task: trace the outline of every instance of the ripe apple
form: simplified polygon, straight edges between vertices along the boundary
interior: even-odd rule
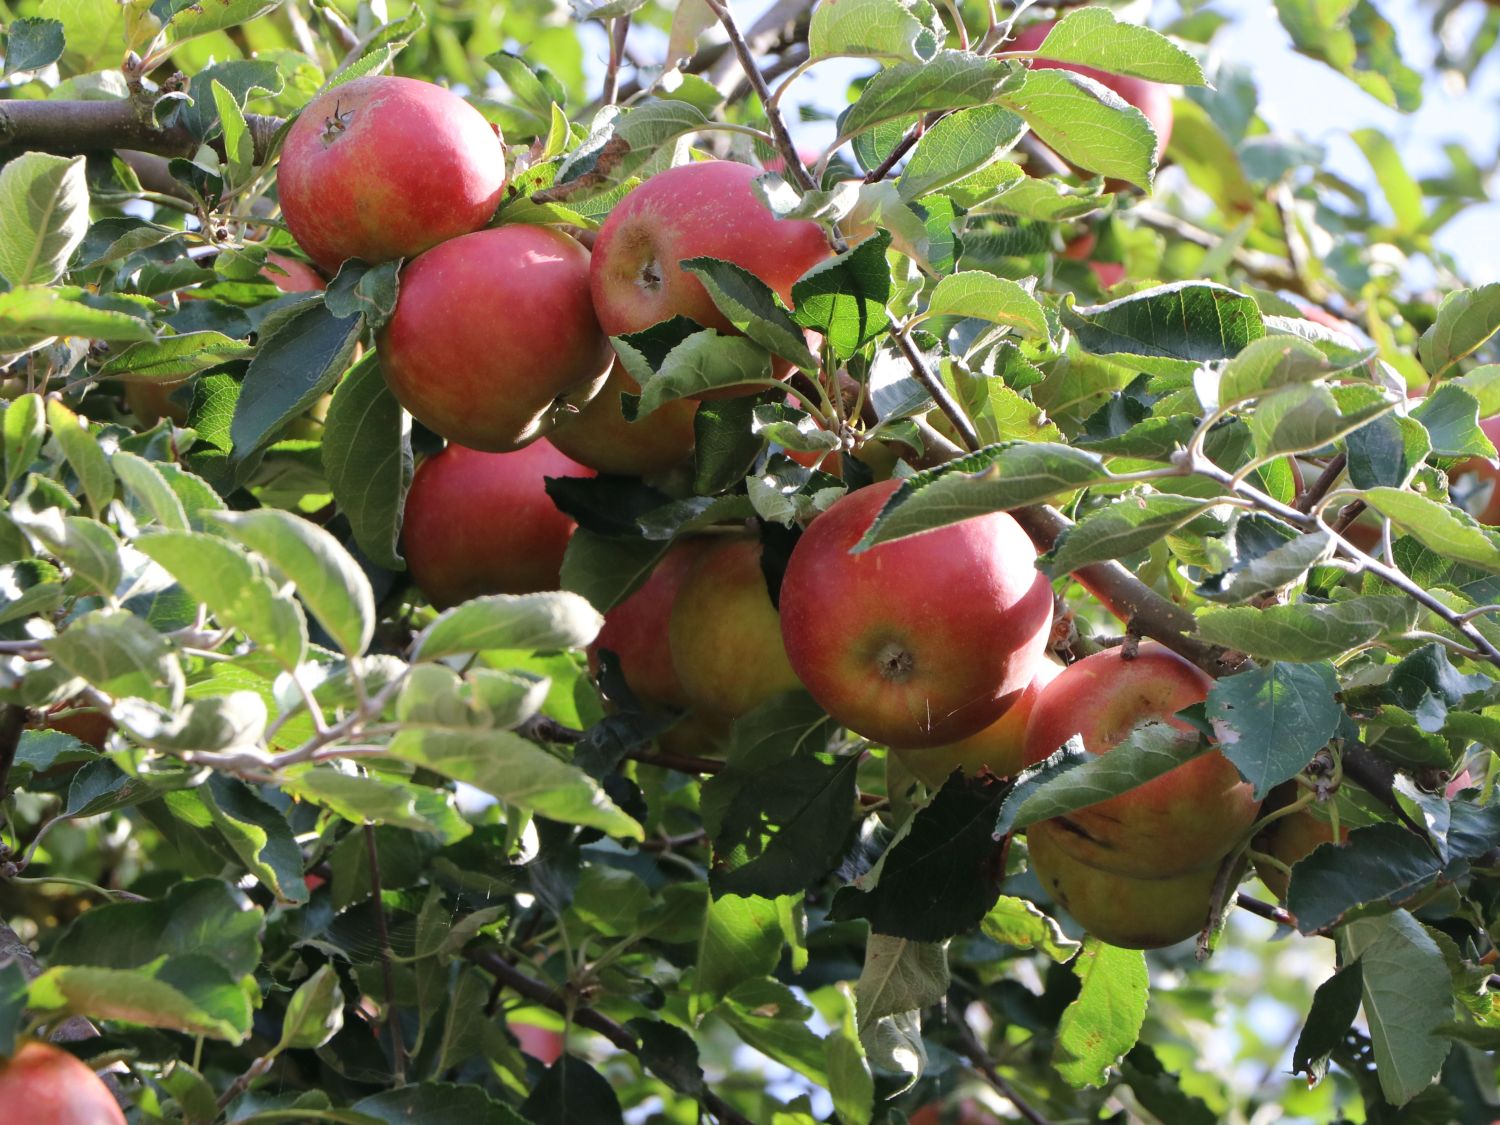
[[[640,387],[617,361],[599,393],[575,413],[564,415],[549,437],[555,446],[574,459],[603,473],[648,477],[657,476],[683,464],[694,450],[697,402],[688,398],[669,401],[635,422],[627,421],[622,411],[621,393],[640,394]]]
[[[508,1021],[507,1026],[517,1039],[521,1050],[526,1054],[538,1060],[544,1065],[550,1067],[563,1054],[563,1037],[559,1032],[530,1024]]]
[[[591,283],[600,325],[609,337],[636,332],[679,315],[724,332],[734,331],[699,280],[679,266],[680,260],[704,256],[730,261],[759,278],[790,305],[792,285],[808,270],[832,254],[822,227],[810,221],[778,219],[754,194],[751,183],[762,173],[749,165],[717,160],[683,165],[655,175],[626,195],[605,220],[594,246]]]
[[[0,1064],[0,1121],[40,1125],[125,1125],[126,1119],[107,1086],[87,1065],[59,1047],[37,1040],[22,1041],[13,1055]]]
[[[1475,513],[1475,517],[1480,523],[1493,526],[1500,526],[1500,470],[1483,458],[1472,458],[1455,467],[1451,475],[1455,479],[1462,474],[1474,474],[1480,484],[1489,484],[1490,491],[1482,509]],[[1500,450],[1500,415],[1481,421],[1480,428],[1495,446]]]
[[[442,609],[480,595],[499,593],[523,594],[559,588],[562,558],[575,526],[574,521],[557,509],[544,489],[546,477],[593,477],[593,471],[563,455],[542,439],[522,450],[506,454],[483,453],[452,444],[417,468],[406,499],[401,538],[411,578],[434,606]]]
[[[994,723],[977,733],[950,745],[926,748],[907,748],[894,751],[913,774],[930,788],[940,787],[955,768],[961,768],[966,775],[973,776],[985,770],[999,777],[1013,776],[1024,768],[1024,734],[1029,717],[1044,688],[1063,671],[1063,666],[1045,657],[1038,665],[1036,674],[1020,695]]]
[[[1304,809],[1273,821],[1265,831],[1257,837],[1255,847],[1291,867],[1310,854],[1322,844],[1333,841],[1332,823]],[[1271,865],[1256,862],[1256,871],[1264,885],[1281,901],[1285,902],[1290,876]],[[1348,840],[1348,828],[1341,824],[1339,839],[1340,845]]]
[[[1099,869],[1079,860],[1066,849],[1067,833],[1048,820],[1031,825],[1026,834],[1031,867],[1047,893],[1090,933],[1106,943],[1123,948],[1146,949],[1169,946],[1197,934],[1208,921],[1218,860],[1163,878],[1137,878]]]
[[[782,627],[788,656],[801,681],[830,715],[857,733],[896,749],[944,745],[974,735],[998,719],[1037,674],[1052,621],[1052,587],[1036,569],[1032,543],[1009,515],[995,512],[850,555],[899,482],[885,481],[847,494],[814,520],[794,548],[781,590]]]
[[[447,439],[487,453],[516,450],[554,427],[569,407],[584,404],[599,391],[613,359],[613,349],[598,327],[589,293],[589,252],[579,243],[553,228],[516,224],[476,232],[443,242],[403,268],[395,313],[378,335],[378,352],[385,377],[397,399],[418,420]]]
[[[1066,244],[1062,254],[1064,259],[1085,261],[1089,268],[1093,272],[1101,287],[1108,289],[1120,283],[1125,279],[1127,272],[1123,263],[1097,261],[1091,257],[1097,245],[1097,235],[1092,231],[1087,231]]]
[[[127,381],[124,386],[125,403],[141,425],[149,428],[166,416],[179,426],[186,425],[189,409],[171,399],[171,395],[188,380],[181,380],[145,382]],[[267,253],[260,275],[285,293],[320,291],[326,288],[326,281],[310,266],[298,259],[272,251]],[[192,294],[184,292],[183,299],[189,299]]]
[[[504,151],[499,131],[457,94],[427,82],[400,77],[367,76],[338,85],[306,105],[287,134],[278,169],[278,189],[284,220],[299,244],[317,264],[332,274],[350,257],[374,263],[416,255],[446,240],[476,231],[488,222],[498,206],[506,180]]]
[[[1143,113],[1157,134],[1157,156],[1158,162],[1168,147],[1174,120],[1171,95],[1167,86],[1135,77],[1106,73],[1088,67],[1039,58],[1027,60],[1027,65],[1033,69],[1063,69],[1094,79]],[[1021,30],[1004,50],[1020,52],[1038,51],[1057,20],[1033,24]]]
[[[696,711],[728,718],[738,717],[779,693],[797,690],[801,686],[786,658],[779,615],[771,600],[761,565],[761,544],[757,538],[727,537],[704,550],[683,580],[670,616],[669,632],[671,656],[685,699]]]
[[[591,664],[596,662],[599,649],[614,652],[627,685],[641,704],[686,709],[690,704],[673,663],[670,645],[670,619],[685,578],[709,545],[707,538],[678,540],[659,560],[644,585],[605,614],[602,629],[588,651]]]
[[[1128,792],[1058,818],[1056,841],[1074,858],[1112,873],[1151,878],[1179,875],[1224,856],[1255,820],[1259,807],[1250,785],[1218,750],[1211,750]],[[1081,736],[1086,750],[1097,755],[1111,750],[1140,723],[1154,719],[1187,731],[1192,729],[1172,716],[1178,711],[1206,698],[1212,679],[1188,661],[1155,643],[1146,643],[1131,660],[1118,648],[1096,653],[1066,668],[1043,692],[1028,721],[1025,737],[1025,764],[1032,765],[1051,755],[1074,735]]]

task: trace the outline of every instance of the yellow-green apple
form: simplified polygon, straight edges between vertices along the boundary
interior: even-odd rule
[[[1484,499],[1483,507],[1474,514],[1479,523],[1494,526],[1500,525],[1500,469],[1483,458],[1472,458],[1457,466],[1453,471],[1454,478],[1471,473],[1476,479],[1477,484],[1490,486],[1488,494]],[[1500,415],[1481,421],[1480,428],[1495,446],[1500,450]]]
[[[758,539],[735,536],[714,543],[701,554],[683,580],[671,613],[669,632],[671,656],[686,701],[698,712],[730,718],[738,717],[779,693],[796,690],[800,685],[787,660],[777,608],[773,605],[761,564],[762,547]]]
[[[622,410],[621,394],[639,395],[641,388],[617,361],[599,393],[575,413],[565,414],[548,438],[564,453],[602,473],[648,477],[658,476],[683,464],[694,450],[697,401],[690,399],[672,400],[633,422],[626,420]]]
[[[589,250],[559,230],[516,223],[444,241],[403,268],[396,308],[377,338],[382,370],[394,395],[413,416],[443,437],[480,451],[503,452],[517,449],[554,427],[567,411],[588,401],[601,388],[614,355],[596,320],[589,292]]]
[[[1332,823],[1304,809],[1275,820],[1255,840],[1255,848],[1291,867],[1309,855],[1322,844],[1333,842]],[[1271,865],[1256,860],[1255,869],[1261,880],[1278,900],[1285,902],[1289,881],[1287,873]],[[1339,838],[1340,844],[1348,840],[1348,827],[1341,825]]]
[[[1197,934],[1208,921],[1218,860],[1163,878],[1138,878],[1103,870],[1078,860],[1065,849],[1066,832],[1048,820],[1031,825],[1026,834],[1030,864],[1043,889],[1088,932],[1108,944],[1124,948],[1147,949],[1169,946]]]
[[[788,656],[800,680],[830,715],[858,734],[897,749],[945,745],[975,734],[999,719],[1038,672],[1052,619],[1053,595],[1047,579],[1037,571],[1034,546],[1011,517],[1001,512],[980,516],[850,554],[900,482],[886,481],[849,493],[812,521],[792,552],[781,590],[782,629]]]
[[[0,1120],[35,1125],[125,1125],[126,1119],[107,1086],[87,1065],[59,1047],[38,1040],[24,1040],[8,1060],[0,1062]]]
[[[1044,688],[1064,670],[1056,661],[1043,658],[1032,680],[1015,700],[996,721],[977,733],[950,745],[925,748],[907,748],[894,751],[913,774],[931,788],[940,787],[956,767],[971,777],[985,770],[998,777],[1009,777],[1024,768],[1024,738],[1027,722]]]
[[[373,263],[414,256],[442,242],[478,230],[488,222],[498,206],[506,180],[504,150],[498,129],[458,95],[428,82],[391,76],[366,76],[335,86],[308,103],[288,132],[278,165],[278,193],[286,226],[314,262],[332,274],[350,257]]]
[[[494,455],[451,444],[418,467],[406,498],[401,538],[411,579],[434,606],[442,609],[480,595],[500,593],[521,594],[559,588],[562,557],[575,528],[574,521],[556,508],[545,490],[546,478],[594,476],[593,471],[563,455],[542,439],[519,451]]]
[[[1084,66],[1050,60],[1043,57],[1025,60],[1031,69],[1060,69],[1073,72],[1095,80],[1145,115],[1156,133],[1158,161],[1168,146],[1174,121],[1170,87],[1135,77],[1108,73]],[[1020,30],[1004,51],[1035,52],[1041,48],[1056,20],[1036,23]]]
[[[166,416],[179,426],[187,424],[188,408],[172,400],[171,396],[186,380],[178,380],[150,382],[125,381],[124,391],[125,403],[143,427],[151,427]],[[326,288],[326,281],[312,267],[298,259],[272,251],[267,253],[260,275],[285,293],[320,291]],[[183,292],[182,299],[193,299],[192,292]]]
[[[762,281],[790,305],[792,285],[812,267],[832,255],[824,229],[811,221],[778,219],[755,195],[751,184],[762,173],[751,166],[727,161],[706,161],[677,167],[657,174],[629,193],[611,212],[599,232],[593,251],[591,285],[599,322],[609,337],[633,333],[680,315],[723,332],[735,331],[698,278],[681,268],[681,260],[705,256],[733,262]],[[776,370],[783,378],[791,368],[782,362]]]
[[[1214,748],[1121,795],[1074,811],[1057,820],[1057,841],[1073,857],[1105,871],[1139,877],[1175,876],[1224,856],[1255,820],[1259,807],[1251,786],[1221,752]],[[1146,643],[1128,660],[1120,648],[1095,653],[1066,668],[1042,693],[1028,721],[1025,737],[1025,764],[1043,761],[1076,734],[1091,754],[1107,753],[1145,721],[1163,722],[1189,733],[1193,728],[1173,717],[1177,711],[1204,700],[1213,681],[1190,662],[1155,643]]]

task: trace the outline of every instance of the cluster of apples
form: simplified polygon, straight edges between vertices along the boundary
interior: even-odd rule
[[[624,196],[591,242],[549,226],[488,225],[506,190],[505,152],[498,131],[464,100],[437,86],[408,79],[366,77],[333,89],[308,106],[289,133],[280,164],[280,198],[288,226],[312,259],[330,273],[352,257],[372,263],[404,257],[398,301],[377,342],[383,374],[402,406],[449,444],[419,467],[407,499],[402,540],[414,582],[440,608],[480,595],[554,589],[573,524],[546,496],[546,479],[607,473],[651,477],[681,465],[693,452],[695,400],[680,400],[630,423],[620,396],[640,390],[616,361],[609,339],[680,317],[728,333],[736,331],[681,260],[703,256],[735,262],[790,302],[793,282],[832,253],[824,230],[814,223],[776,218],[753,194],[754,168],[725,161],[694,162],[657,174]],[[1076,734],[1093,753],[1106,752],[1142,720],[1164,721],[1207,695],[1208,677],[1165,649],[1100,653],[1064,670],[1046,656],[1054,598],[1027,535],[1001,512],[851,553],[897,485],[889,480],[850,492],[809,523],[792,552],[773,601],[758,536],[728,527],[674,543],[638,590],[609,612],[593,652],[612,651],[630,691],[644,708],[690,716],[667,733],[698,749],[735,719],[778,693],[805,688],[844,727],[887,747],[924,782],[939,786],[954,769],[1008,775],[1045,758]],[[1203,924],[1216,868],[1257,814],[1249,787],[1215,750],[1126,795],[1030,830],[1033,863],[1046,888],[1088,928],[1115,944],[1150,946],[1179,941]]]

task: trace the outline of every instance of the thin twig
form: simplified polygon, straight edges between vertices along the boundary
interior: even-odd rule
[[[903,326],[891,329],[891,334],[918,381],[926,390],[962,439],[970,452],[979,449],[982,442],[972,422],[947,390],[938,377],[927,365],[911,338],[907,327]]]
[[[625,44],[630,26],[631,15],[628,13],[611,21],[609,38],[610,46],[608,61],[603,81],[601,100],[602,105],[613,105],[617,102],[619,73],[625,50]]]
[[[406,1064],[406,1050],[397,1007],[393,963],[393,952],[390,942],[385,909],[382,896],[381,876],[375,828],[373,824],[367,822],[363,828],[367,844],[371,887],[386,996],[386,1021],[392,1044],[393,1068],[396,1086],[405,1085]]]
[[[980,1074],[998,1093],[1012,1104],[1021,1118],[1033,1125],[1052,1125],[1051,1120],[1026,1101],[1009,1081],[999,1074],[996,1065],[965,1020],[960,1018],[953,1021],[958,1040],[959,1053],[969,1060]]]
[[[1347,454],[1340,452],[1328,461],[1320,475],[1308,489],[1297,496],[1294,506],[1301,512],[1308,513],[1321,502],[1344,471],[1347,463]]]
[[[1251,913],[1280,925],[1296,929],[1296,919],[1282,907],[1262,901],[1244,892],[1237,892],[1235,900],[1237,906]]]

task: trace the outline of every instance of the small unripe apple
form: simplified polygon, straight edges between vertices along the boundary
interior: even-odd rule
[[[441,242],[481,229],[496,211],[506,180],[504,152],[498,130],[461,97],[432,83],[401,77],[365,76],[330,89],[306,105],[288,132],[278,167],[278,193],[287,227],[312,260],[331,274],[347,259],[356,258],[372,264],[417,255]]]
[[[1042,886],[1085,930],[1106,943],[1123,948],[1148,949],[1168,946],[1196,935],[1206,924],[1211,908],[1212,894],[1219,864],[1217,860],[1166,878],[1137,878],[1096,868],[1075,858],[1065,848],[1066,833],[1050,820],[1031,825],[1026,834],[1031,867]]]
[[[689,398],[665,402],[649,414],[631,423],[622,412],[621,394],[640,394],[640,386],[617,361],[599,393],[574,413],[565,415],[549,436],[554,445],[574,459],[603,473],[654,478],[683,464],[694,450],[697,402]]]
[[[797,690],[800,685],[787,660],[777,608],[772,604],[761,564],[762,546],[757,538],[726,537],[703,551],[683,580],[671,613],[669,631],[671,656],[685,699],[696,711],[731,718],[739,717],[779,693]]]
[[[716,160],[684,165],[656,174],[624,197],[601,227],[594,247],[591,283],[600,324],[608,336],[631,334],[679,315],[724,332],[735,331],[698,279],[678,265],[684,259],[705,256],[730,261],[759,278],[790,305],[792,285],[813,266],[832,255],[824,229],[811,221],[778,219],[755,195],[751,184],[762,172],[748,165]]]
[[[0,1121],[32,1125],[125,1125],[126,1119],[107,1086],[87,1065],[62,1049],[49,1043],[30,1040],[20,1042],[14,1054],[0,1064]]]
[[[1265,831],[1257,837],[1255,847],[1290,867],[1309,855],[1322,844],[1334,841],[1332,823],[1304,809],[1273,821]],[[1262,882],[1280,901],[1285,902],[1290,876],[1271,865],[1257,861],[1255,868]],[[1347,842],[1348,828],[1341,824],[1339,843]]]
[[[452,444],[417,468],[406,499],[401,539],[412,580],[434,606],[442,609],[481,595],[501,593],[519,594],[558,589],[564,552],[576,526],[573,520],[557,509],[544,489],[548,477],[591,477],[594,472],[563,455],[542,439],[522,450],[505,454],[487,454]]]
[[[569,408],[585,404],[600,388],[615,357],[596,320],[589,292],[589,251],[559,230],[515,223],[448,240],[416,258],[402,270],[396,310],[378,336],[378,354],[387,382],[400,403],[420,422],[449,440],[486,453],[516,450],[554,427]]]
[[[886,481],[849,493],[812,521],[792,552],[780,595],[786,651],[801,681],[830,715],[860,735],[897,749],[944,745],[973,735],[996,721],[1038,672],[1052,619],[1051,585],[1037,570],[1032,542],[1008,514],[992,513],[850,554],[900,482]]]
[[[1259,807],[1251,787],[1219,750],[1211,750],[1121,795],[1071,812],[1057,821],[1059,846],[1080,861],[1113,873],[1154,878],[1180,874],[1224,856],[1255,820]],[[1212,681],[1201,669],[1156,643],[1145,643],[1131,660],[1118,648],[1095,653],[1068,667],[1044,690],[1029,719],[1025,737],[1026,765],[1041,762],[1077,734],[1091,754],[1107,753],[1143,722],[1154,720],[1188,731],[1192,729],[1172,715],[1206,698]]]
[[[1024,769],[1024,736],[1028,720],[1045,687],[1063,671],[1063,666],[1050,659],[1042,659],[1030,683],[996,721],[977,733],[950,745],[926,748],[907,748],[894,751],[913,774],[931,788],[940,787],[956,767],[969,776],[975,776],[986,770],[997,777],[1009,777]]]

